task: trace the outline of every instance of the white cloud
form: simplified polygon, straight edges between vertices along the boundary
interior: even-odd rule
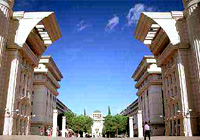
[[[143,4],[139,3],[137,4],[135,4],[133,8],[130,9],[128,13],[126,19],[127,17],[127,25],[130,26],[134,24],[136,24],[139,19],[141,12],[145,12],[146,10],[146,12],[155,11],[153,7],[148,7]]]
[[[78,32],[82,31],[88,27],[90,27],[84,22],[86,21],[82,20],[77,24],[77,30]]]
[[[105,31],[113,31],[115,28],[119,23],[119,17],[115,15],[108,21],[108,22],[105,28]]]

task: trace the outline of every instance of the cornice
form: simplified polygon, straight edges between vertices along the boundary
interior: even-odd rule
[[[132,76],[132,78],[136,81],[140,78],[143,72],[146,71],[147,68],[150,64],[155,63],[156,63],[156,61],[153,55],[148,55],[150,56],[144,56],[141,61],[137,68]]]
[[[39,60],[32,50],[31,50],[27,44],[25,43],[22,48],[21,48],[24,53],[24,54],[26,57],[27,58],[31,61],[32,64],[33,62],[34,66],[37,66],[39,62]]]
[[[164,50],[161,55],[157,57],[157,65],[160,67],[163,63],[164,65],[166,61],[170,59],[171,59],[171,58],[175,51],[179,50],[178,49],[182,50],[183,49],[189,49],[190,46],[189,43],[182,42],[184,43],[179,43],[175,45],[173,45],[170,43]]]
[[[150,81],[144,86],[139,90],[138,91],[136,94],[138,96],[140,96],[142,92],[143,93],[146,89],[149,89],[147,88],[151,85],[162,85],[162,80],[152,80]]]
[[[60,88],[60,86],[58,82],[53,75],[52,75],[50,71],[49,72],[48,70],[47,75],[51,81],[55,84],[56,88]]]
[[[142,83],[149,75],[150,74],[146,71],[141,77],[135,85],[135,88],[138,88]]]
[[[167,60],[171,59],[170,54],[172,57],[172,53],[173,54],[175,50],[177,50],[178,47],[173,45],[170,43],[164,50],[161,55],[157,57],[158,66],[160,66],[166,62]]]
[[[57,81],[60,81],[63,77],[59,69],[55,63],[52,57],[50,56],[41,56],[40,62],[38,63],[45,65],[46,65],[47,68],[50,72],[51,70],[51,72],[54,77],[54,79],[55,77]]]
[[[47,87],[55,96],[58,96],[59,94],[55,87],[51,85],[52,84],[45,79],[34,79],[34,85],[43,85]]]
[[[45,45],[44,44],[42,39],[41,41],[41,39],[37,33],[33,30],[32,30],[29,35],[27,39],[28,44],[32,46],[33,51],[39,55],[42,55],[43,53],[46,49]]]

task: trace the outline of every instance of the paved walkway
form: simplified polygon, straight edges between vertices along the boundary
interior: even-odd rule
[[[134,137],[136,138],[65,138],[59,137],[55,138],[43,136],[36,136],[32,135],[26,136],[4,136],[0,135],[0,140],[56,140],[54,139],[63,140],[143,140],[143,138],[141,139]],[[163,137],[159,136],[154,136],[156,137],[151,137],[151,140],[200,140],[200,136],[198,137],[175,137],[161,136]],[[148,138],[146,139],[148,140]]]

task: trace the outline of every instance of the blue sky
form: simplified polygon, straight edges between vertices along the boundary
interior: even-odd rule
[[[144,55],[152,54],[147,47],[140,42],[134,39],[133,35],[139,14],[143,11],[176,11],[183,10],[182,1],[180,0],[107,0],[37,0],[15,0],[14,11],[54,11],[62,33],[62,38],[57,41],[48,48],[45,54],[52,56],[64,77],[60,83],[62,87],[58,90],[60,94],[58,98],[75,113],[83,115],[84,107],[89,116],[94,110],[98,110],[102,111],[104,115],[107,115],[107,109],[110,105],[112,115],[119,113],[137,98],[135,94],[137,90],[134,87],[135,82],[131,77]]]

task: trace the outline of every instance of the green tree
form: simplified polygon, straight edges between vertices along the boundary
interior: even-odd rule
[[[106,136],[110,138],[111,137],[113,137],[113,135],[115,132],[115,126],[114,121],[115,123],[114,118],[114,117],[110,115],[107,115],[105,118],[104,122],[104,126],[103,130],[104,134],[108,135]]]
[[[124,133],[126,133],[127,126],[128,124],[128,118],[129,117],[120,115],[116,115],[114,116],[115,120],[114,118],[115,121],[116,135]]]
[[[92,117],[91,119],[89,116],[80,115],[78,116],[74,114],[69,112],[65,112],[64,114],[66,117],[66,123],[68,127],[72,129],[75,133],[78,133],[82,135],[83,133],[84,132],[91,133],[91,127],[93,123]]]
[[[105,117],[104,126],[103,133],[107,135],[107,137],[114,137],[119,134],[126,133],[127,130],[126,130],[128,123],[127,124],[128,118],[125,116],[120,115],[110,116],[112,115],[108,115]]]
[[[84,124],[84,132],[91,133],[92,132],[91,129],[92,124],[93,126],[93,122],[92,118],[88,117],[90,116],[85,116],[84,119],[85,119]]]
[[[73,120],[76,116],[77,115],[73,113],[68,111],[69,112],[64,112],[64,116],[66,116],[66,124],[68,128],[72,128],[73,124]]]

